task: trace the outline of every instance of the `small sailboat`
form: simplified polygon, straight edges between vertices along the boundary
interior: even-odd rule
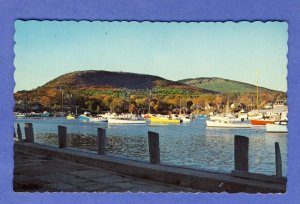
[[[73,115],[70,114],[66,116],[66,119],[70,120],[74,120],[76,117]]]
[[[73,120],[77,118],[78,114],[77,106],[75,103],[75,116],[72,111],[73,101],[73,95],[71,92],[71,104],[70,105],[71,113],[69,113],[66,117],[67,120]]]
[[[234,122],[241,122],[242,120],[241,118],[235,117],[237,116],[231,113],[230,112],[229,103],[229,99],[227,99],[226,109],[225,113],[215,115],[212,113],[213,114],[209,116],[209,119],[212,121],[217,121]]]
[[[270,124],[274,123],[275,120],[270,118],[264,118],[264,115],[259,113],[259,95],[258,91],[259,93],[258,82],[258,70],[256,73],[257,77],[256,82],[256,114],[252,116],[254,117],[249,117],[250,119],[251,124],[254,125],[263,125]]]
[[[41,117],[49,117],[51,115],[46,111],[44,111],[41,115]]]

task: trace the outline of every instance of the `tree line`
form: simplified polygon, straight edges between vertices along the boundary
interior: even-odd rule
[[[171,94],[152,93],[151,95],[147,92],[126,92],[110,90],[99,93],[88,90],[39,89],[32,91],[20,91],[15,94],[15,100],[16,102],[15,111],[27,112],[32,110],[33,105],[39,105],[39,111],[43,111],[45,110],[50,112],[59,111],[71,112],[75,113],[75,108],[80,113],[84,111],[88,111],[94,113],[112,112],[121,113],[134,113],[139,114],[151,112],[152,113],[168,114],[172,112],[179,113],[179,112],[190,113],[192,112],[205,113],[213,111],[216,112],[223,112],[227,104],[235,104],[231,111],[238,111],[242,108],[249,110],[255,109],[257,105],[256,102],[256,93],[234,94],[204,94],[192,95],[185,93],[177,93],[173,91]],[[277,100],[286,98],[285,94],[278,92],[273,93],[265,92],[261,92],[259,95],[259,108],[263,107],[268,103],[273,103]]]

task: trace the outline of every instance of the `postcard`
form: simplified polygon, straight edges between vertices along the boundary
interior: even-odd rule
[[[211,192],[246,193],[285,193],[287,184],[288,119],[287,94],[287,81],[288,23],[278,21],[258,22],[167,22],[103,21],[56,21],[16,20],[14,41],[15,64],[14,115],[14,168],[13,191],[18,192],[129,192],[178,193],[182,192],[199,193]]]

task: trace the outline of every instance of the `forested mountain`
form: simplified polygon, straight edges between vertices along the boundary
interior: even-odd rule
[[[73,111],[74,107],[78,107],[81,111],[88,110],[95,113],[103,111],[124,112],[133,112],[137,110],[149,108],[154,112],[161,113],[165,113],[175,108],[185,106],[189,109],[202,107],[203,108],[208,104],[219,109],[229,100],[230,103],[242,103],[252,108],[255,101],[256,86],[240,82],[218,78],[202,78],[188,79],[177,81],[168,80],[158,76],[123,72],[114,72],[98,70],[89,70],[87,71],[78,71],[65,74],[58,77],[37,88],[30,90],[19,91],[15,93],[16,109],[22,111],[28,111],[28,107],[34,107],[39,106],[40,110],[59,111]],[[261,107],[268,102],[273,102],[279,97],[284,97],[285,93],[259,87]]]

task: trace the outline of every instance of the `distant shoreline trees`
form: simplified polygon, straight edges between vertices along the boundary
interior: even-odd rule
[[[116,89],[95,89],[91,88],[79,89],[65,89],[63,93],[60,89],[42,87],[31,91],[20,91],[14,94],[16,103],[15,107],[15,111],[25,112],[34,111],[45,111],[53,112],[62,111],[75,113],[75,107],[80,114],[84,111],[88,111],[96,114],[105,112],[128,113],[140,114],[149,112],[149,107],[151,113],[169,114],[170,113],[193,113],[224,112],[227,104],[234,105],[229,111],[236,111],[242,107],[247,110],[251,110],[256,108],[256,93],[232,94],[193,94],[181,90],[171,89],[162,89],[153,92],[150,98],[148,90],[129,90],[131,91]],[[273,103],[277,100],[282,99],[287,99],[286,95],[279,92],[275,93],[261,92],[259,95],[259,107],[262,108],[268,103]]]

